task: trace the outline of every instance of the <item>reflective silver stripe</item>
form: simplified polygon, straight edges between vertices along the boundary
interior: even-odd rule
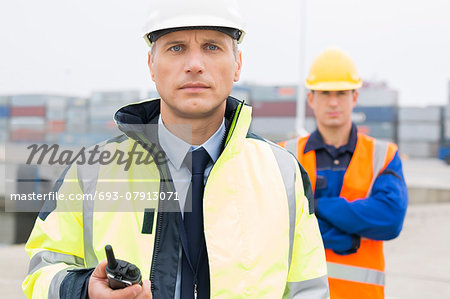
[[[94,267],[98,264],[98,260],[96,256],[95,252],[93,248],[93,222],[94,200],[85,200],[83,203],[83,233],[84,249],[85,267]],[[94,163],[90,166],[89,163],[83,163],[82,165],[78,165],[77,169],[78,179],[81,185],[84,194],[91,194],[92,198],[94,198],[99,173],[100,163]],[[97,151],[102,152],[105,145],[107,141],[100,143]]]
[[[288,262],[289,268],[291,264],[293,247],[295,229],[296,209],[295,185],[296,175],[296,164],[293,159],[292,156],[280,147],[276,145],[269,142],[269,146],[270,145],[276,159],[283,179],[287,197],[289,210],[289,258]]]
[[[325,299],[330,297],[329,293],[328,282],[328,278],[326,275],[324,276],[308,280],[297,282],[288,282],[288,288],[289,288],[288,292],[285,291],[284,297],[298,299]]]
[[[48,296],[49,299],[54,299],[52,298],[58,299],[60,298],[59,294],[60,286],[61,284],[68,272],[66,271],[68,270],[75,267],[71,267],[71,268],[64,269],[58,272],[52,279],[49,287]]]
[[[47,266],[59,263],[64,263],[68,265],[73,265],[81,267],[85,266],[84,265],[84,261],[81,257],[50,251],[41,251],[34,255],[31,259],[29,267],[28,274],[29,275],[35,272],[41,268]]]
[[[344,265],[335,263],[327,262],[328,273],[328,277],[333,278],[347,280],[356,282],[372,284],[384,286],[385,282],[385,276],[384,272],[376,270],[365,268],[353,266]]]
[[[297,159],[298,161],[298,140],[296,137],[295,139],[291,139],[287,141],[286,142],[285,148],[294,155]]]
[[[386,157],[388,145],[388,143],[384,141],[380,140],[375,140],[373,158],[373,175],[369,190],[371,190],[374,183],[384,165],[384,164]]]

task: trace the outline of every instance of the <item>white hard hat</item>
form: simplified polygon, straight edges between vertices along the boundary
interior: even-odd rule
[[[240,12],[237,0],[151,0],[150,13],[146,24],[144,28],[144,38],[149,45],[161,36],[170,32],[189,29],[211,29],[220,31],[229,35],[240,43],[245,33],[244,28],[244,22]]]

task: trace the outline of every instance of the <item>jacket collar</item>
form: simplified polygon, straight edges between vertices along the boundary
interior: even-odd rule
[[[150,142],[158,143],[157,132],[148,131],[146,124],[157,124],[160,113],[160,103],[161,99],[151,99],[127,105],[119,109],[114,115],[114,119],[119,129],[131,138],[136,139],[136,133],[142,133],[149,137]],[[231,146],[230,149],[233,153],[240,148],[243,140],[247,134],[251,120],[251,107],[247,105],[242,101],[229,96],[226,101],[226,108],[224,117],[225,121],[226,134],[222,144],[222,150],[226,147]]]
[[[326,149],[326,145],[323,140],[323,138],[321,134],[317,128],[310,136],[305,146],[304,153],[306,153],[313,150],[316,151],[322,149]],[[339,146],[339,151],[342,152],[346,151],[352,153],[354,152],[356,146],[357,140],[357,128],[356,126],[353,122],[352,125],[349,140],[347,144],[340,147]]]

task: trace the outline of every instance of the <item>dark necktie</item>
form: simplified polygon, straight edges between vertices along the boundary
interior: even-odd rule
[[[194,298],[195,271],[197,272],[198,298],[209,298],[209,268],[204,235],[203,220],[203,205],[204,183],[204,172],[207,165],[211,158],[205,149],[202,147],[192,152],[192,166],[191,170],[192,176],[190,189],[188,192],[187,206],[189,206],[189,196],[191,195],[191,201],[192,211],[184,212],[184,225],[186,233],[190,261],[193,269],[189,265],[186,258],[185,252],[183,250],[182,264],[181,299],[187,299]]]

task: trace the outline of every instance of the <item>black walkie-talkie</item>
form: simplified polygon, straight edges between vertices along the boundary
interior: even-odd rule
[[[106,269],[107,277],[109,281],[109,286],[113,289],[121,289],[134,284],[138,284],[142,285],[141,274],[140,270],[135,265],[119,259],[116,260],[111,245],[106,245],[105,249],[108,265],[107,263]]]

